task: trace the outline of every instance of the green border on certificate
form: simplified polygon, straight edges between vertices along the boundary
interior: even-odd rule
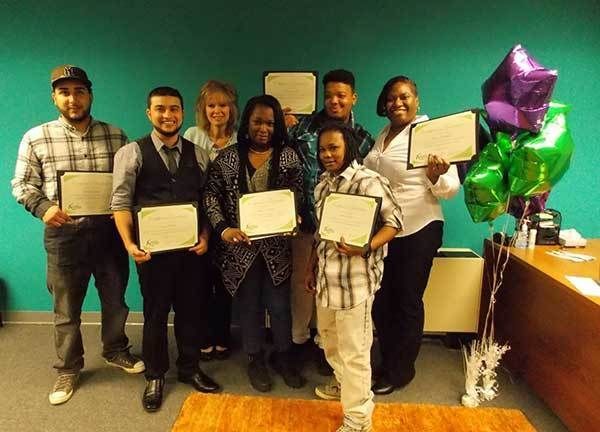
[[[371,239],[374,234],[376,222],[378,217],[381,205],[381,197],[332,192],[324,198],[318,229],[318,235],[320,239],[338,242],[343,238],[346,244],[358,247],[364,247],[370,243]]]
[[[304,115],[310,115],[317,111],[318,72],[314,71],[265,71],[263,74],[263,92],[273,96],[278,100],[283,108],[291,107],[291,114]]]
[[[407,169],[423,168],[427,166],[428,155],[433,154],[442,157],[450,163],[457,163],[470,161],[479,151],[479,109],[474,109],[439,117],[410,125]]]
[[[238,213],[241,230],[252,239],[281,235],[292,234],[296,232],[297,228],[297,214],[295,196],[294,192],[289,189],[278,189],[269,191],[244,194],[239,198],[238,209]]]
[[[95,216],[112,214],[110,207],[110,201],[112,193],[112,173],[101,171],[69,171],[57,170],[57,183],[59,207],[70,216]]]
[[[179,203],[144,206],[135,207],[134,218],[136,240],[139,248],[147,252],[155,253],[162,253],[189,249],[197,244],[199,234],[198,203],[193,202]]]

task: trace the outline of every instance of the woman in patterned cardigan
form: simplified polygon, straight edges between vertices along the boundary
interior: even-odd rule
[[[272,382],[266,365],[262,348],[264,336],[263,329],[265,307],[270,314],[275,350],[269,359],[273,369],[281,374],[288,387],[301,388],[306,382],[296,369],[289,353],[291,345],[290,279],[291,271],[291,254],[289,238],[279,236],[250,241],[246,234],[239,229],[238,210],[238,200],[242,194],[284,188],[292,189],[298,198],[302,200],[302,177],[300,161],[296,153],[289,145],[282,109],[278,101],[272,96],[264,95],[249,99],[242,115],[238,136],[238,143],[223,150],[211,165],[203,199],[205,209],[214,231],[222,239],[217,243],[215,254],[216,264],[221,272],[225,288],[235,297],[239,307],[243,347],[249,358],[248,373],[251,385],[257,390],[265,392],[271,390]]]

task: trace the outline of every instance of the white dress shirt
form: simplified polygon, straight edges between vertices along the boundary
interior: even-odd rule
[[[444,220],[441,206],[438,200],[451,198],[459,191],[460,183],[456,167],[452,164],[446,174],[440,176],[436,183],[432,184],[426,175],[426,168],[407,170],[409,130],[410,124],[396,136],[384,150],[384,142],[391,125],[387,125],[379,134],[373,147],[364,160],[364,165],[368,168],[379,173],[389,180],[394,195],[402,210],[403,218],[403,230],[398,233],[397,237],[403,237],[416,233],[431,222],[437,220]],[[428,116],[418,116],[413,123],[417,123],[428,119]]]

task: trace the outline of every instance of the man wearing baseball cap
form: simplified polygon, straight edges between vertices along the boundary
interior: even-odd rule
[[[87,291],[89,280],[93,274],[101,303],[103,356],[108,364],[122,369],[129,373],[139,373],[145,370],[144,362],[129,353],[129,342],[124,329],[129,310],[125,302],[124,295],[129,274],[128,258],[110,216],[71,217],[58,205],[57,171],[112,171],[114,153],[129,140],[121,129],[92,118],[90,112],[92,101],[92,84],[84,70],[74,65],[62,65],[51,70],[52,99],[60,114],[58,119],[35,127],[26,132],[20,144],[11,191],[19,203],[45,224],[44,243],[47,254],[47,287],[53,298],[54,314],[54,339],[58,359],[54,366],[59,375],[49,396],[50,403],[56,405],[68,401],[73,394],[80,372],[84,365],[82,337],[80,330],[82,304]]]

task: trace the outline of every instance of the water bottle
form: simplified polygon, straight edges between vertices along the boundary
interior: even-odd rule
[[[516,240],[515,245],[516,248],[522,249],[526,249],[528,245],[528,227],[526,223],[524,222],[521,226],[519,231],[518,231]]]
[[[537,229],[533,228],[532,227],[529,231],[529,235],[527,247],[529,249],[533,249],[535,248],[537,233]]]

